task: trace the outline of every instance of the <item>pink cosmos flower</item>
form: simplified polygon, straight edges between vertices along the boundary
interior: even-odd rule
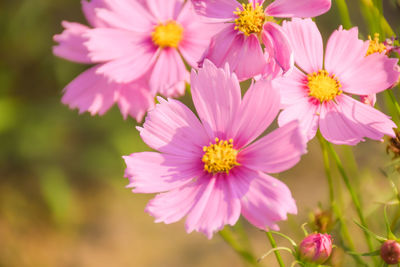
[[[235,74],[231,74],[227,64],[225,69],[219,69],[206,59],[203,68],[196,73],[193,69],[191,77],[193,101],[200,120],[187,107],[177,100],[159,98],[160,103],[147,115],[143,128],[138,127],[142,139],[152,148],[160,152],[143,152],[124,157],[127,167],[125,174],[130,180],[128,187],[132,187],[134,193],[160,193],[146,206],[146,211],[156,218],[156,222],[173,223],[186,216],[186,232],[201,231],[211,239],[213,232],[220,230],[227,224],[234,225],[241,214],[250,222],[261,229],[278,229],[276,222],[287,219],[287,213],[294,214],[298,211],[287,185],[265,173],[276,173],[289,169],[299,161],[301,155],[306,152],[306,143],[298,128],[296,120],[255,141],[254,140],[266,129],[276,116],[279,110],[279,94],[271,88],[271,81],[261,80],[254,83],[242,99],[240,86]]]
[[[368,49],[366,55],[367,56],[377,53],[385,54],[387,57],[393,50],[393,42],[391,42],[391,39],[388,39],[383,42],[379,42],[379,34],[375,33],[373,39],[371,36],[367,36],[369,40],[365,41],[368,43]],[[360,96],[360,101],[364,103],[369,105],[374,106],[376,102],[376,94],[372,94],[370,95],[364,96]],[[396,81],[391,87],[394,87],[400,81]],[[400,69],[397,65],[397,70],[400,74]]]
[[[283,110],[278,119],[279,126],[296,118],[300,119],[300,125],[309,140],[313,138],[319,128],[324,138],[333,143],[355,145],[366,137],[380,141],[384,135],[394,136],[393,130],[396,126],[386,115],[375,109],[352,98],[349,94],[360,95],[371,95],[382,91],[390,87],[398,78],[399,74],[395,69],[398,59],[391,59],[382,54],[377,53],[367,56],[368,44],[358,39],[358,29],[343,30],[340,26],[330,37],[323,57],[323,45],[322,38],[315,23],[310,19],[293,19],[293,22],[284,22],[283,28],[288,36],[295,54],[295,62],[297,66],[289,75],[276,79],[273,83],[281,92]]]
[[[177,96],[183,94],[189,75],[182,57],[190,66],[196,66],[197,62],[208,45],[211,37],[216,31],[216,26],[202,23],[199,16],[195,13],[191,4],[182,0],[94,0],[90,1],[82,0],[83,11],[92,29],[79,23],[63,22],[64,32],[54,37],[55,41],[59,43],[53,50],[56,55],[75,62],[91,64],[97,64],[79,76],[66,87],[62,102],[73,108],[77,107],[81,112],[88,111],[92,114],[103,114],[115,103],[117,102],[124,117],[130,115],[140,121],[148,109],[153,107],[154,97],[157,93],[170,97]]]
[[[196,10],[200,14],[207,17],[214,22],[220,22],[224,27],[212,40],[208,48],[203,57],[210,60],[219,67],[223,67],[228,62],[233,72],[235,72],[240,80],[244,80],[260,74],[266,74],[274,76],[279,73],[288,71],[293,66],[293,56],[285,34],[281,31],[280,26],[275,23],[273,17],[313,17],[324,13],[330,9],[331,4],[331,0],[276,0],[264,9],[263,6],[265,0],[249,0],[247,4],[241,4],[235,0],[192,0]],[[259,40],[261,40],[265,46],[264,51]]]

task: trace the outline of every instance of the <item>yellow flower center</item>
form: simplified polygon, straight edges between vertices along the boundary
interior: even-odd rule
[[[164,24],[161,23],[156,26],[151,34],[152,40],[154,44],[162,48],[169,47],[177,48],[179,44],[183,37],[183,27],[174,21],[170,21]]]
[[[224,173],[229,174],[229,171],[234,167],[240,165],[236,159],[238,152],[237,150],[233,148],[233,142],[232,138],[227,141],[219,140],[219,138],[215,138],[215,144],[211,144],[208,146],[203,147],[204,154],[202,160],[204,163],[204,170],[208,172],[213,174],[220,173]]]
[[[370,35],[368,37],[369,41],[369,45],[366,56],[368,56],[375,53],[379,53],[386,52],[386,47],[383,43],[379,42],[379,33],[375,33],[374,35],[374,39],[372,39]]]
[[[256,3],[255,9],[251,3],[247,4],[242,4],[243,9],[237,8],[233,13],[239,17],[234,21],[236,25],[235,29],[243,32],[247,36],[253,33],[261,33],[263,25],[266,19],[264,12],[263,7]]]
[[[307,81],[307,86],[309,90],[309,96],[318,99],[321,103],[327,101],[334,100],[336,96],[341,94],[343,90],[340,90],[341,86],[340,82],[338,80],[335,75],[331,75],[325,70],[318,70],[320,71],[308,74],[307,78],[308,82]]]

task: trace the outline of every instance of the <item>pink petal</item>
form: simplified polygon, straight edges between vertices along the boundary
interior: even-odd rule
[[[289,0],[276,0],[270,4],[266,9],[266,14],[270,16],[279,17],[300,17],[305,18],[318,16],[326,12],[330,9],[331,5],[331,0],[295,0],[297,1]]]
[[[359,102],[346,95],[342,95],[336,98],[337,104],[332,103],[323,107],[321,111],[320,126],[320,130],[325,139],[336,144],[341,144],[354,145],[361,141],[364,141],[364,137],[376,140],[381,140],[384,135],[395,136],[392,128],[396,128],[396,126],[387,116],[375,109]]]
[[[303,134],[307,140],[311,140],[315,135],[318,129],[319,117],[321,107],[317,104],[311,103],[307,98],[303,98],[302,100],[295,103],[286,107],[280,114],[278,118],[278,125],[282,126],[294,120],[299,120],[299,127]]]
[[[242,9],[241,5],[235,0],[191,0],[196,11],[198,14],[211,18],[224,19],[228,20],[232,20],[237,16],[233,13],[238,7],[241,11]]]
[[[287,35],[292,48],[294,53],[294,59],[296,63],[300,68],[308,73],[316,72],[322,69],[323,57],[323,44],[321,35],[315,23],[310,19],[294,19],[290,22],[284,21],[283,24],[283,30]]]
[[[154,108],[154,96],[150,93],[149,89],[140,83],[135,83],[129,84],[121,87],[116,97],[118,105],[123,116],[125,120],[128,115],[136,119],[137,122],[141,122],[144,116],[148,110]]]
[[[202,194],[196,202],[191,210],[188,214],[185,225],[188,234],[194,230],[204,233],[211,240],[213,233],[223,229],[226,224],[234,225],[240,217],[240,200],[231,189],[231,180],[229,176],[224,174],[220,174],[213,177],[204,177],[203,182],[206,186]]]
[[[98,67],[94,67],[87,70],[81,74],[65,87],[64,91],[64,95],[62,99],[62,103],[67,105],[71,108],[78,108],[80,113],[88,111],[93,115],[97,114],[102,115],[114,104],[115,92],[118,88],[118,85],[113,83],[108,82],[104,76],[96,74]]]
[[[299,162],[302,154],[306,153],[306,141],[299,127],[299,123],[297,121],[293,121],[279,128],[245,148],[238,154],[238,162],[242,165],[250,169],[262,171],[270,173],[278,173],[289,169]]]
[[[398,81],[400,73],[396,68],[398,60],[397,58],[390,58],[383,54],[376,53],[366,57],[350,66],[346,71],[339,75],[337,75],[342,85],[342,90],[349,93],[363,95],[375,94],[391,87]]]
[[[148,33],[152,31],[154,27],[158,22],[147,10],[139,1],[113,0],[104,0],[104,1],[108,8],[100,8],[96,9],[96,16],[100,19],[106,23],[111,27],[123,29],[137,32]]]
[[[168,192],[159,194],[147,204],[146,210],[149,214],[156,218],[155,222],[163,222],[167,224],[179,221],[181,219],[190,211],[204,193],[207,186],[204,182],[204,178],[200,183],[199,180]]]
[[[206,58],[212,61],[216,66],[221,67],[224,63],[227,56],[231,48],[234,41],[237,37],[237,31],[235,30],[233,25],[229,25],[223,29],[211,39],[210,44],[206,51],[204,53],[202,61]]]
[[[104,64],[98,70],[98,74],[103,74],[108,77],[112,80],[119,83],[128,83],[137,79],[144,75],[152,66],[158,56],[159,52],[155,46],[150,43],[145,43],[140,47],[136,46],[134,50],[129,54]]]
[[[295,67],[291,71],[284,76],[276,78],[272,82],[273,87],[277,89],[280,93],[281,97],[281,104],[283,108],[284,108],[309,98],[308,93],[308,89],[306,88],[305,81],[307,79],[306,75]]]
[[[177,17],[182,8],[184,1],[182,0],[147,0],[146,3],[150,12],[157,20],[161,22],[165,22],[169,20],[176,20]]]
[[[172,190],[180,187],[191,182],[195,178],[204,173],[201,165],[191,159],[187,159],[182,157],[152,152],[140,152],[123,157],[127,166],[124,176],[129,178],[130,183],[128,187],[133,188],[133,193],[157,193]]]
[[[96,14],[96,9],[101,8],[109,8],[106,3],[102,0],[91,0],[90,2],[86,0],[81,0],[82,8],[84,14],[87,20],[92,27],[108,27],[107,23],[100,19]]]
[[[235,72],[239,80],[245,80],[253,77],[257,75],[262,73],[265,67],[266,63],[262,49],[258,37],[254,34],[249,35],[251,36],[246,36],[242,34],[238,34],[235,42],[232,43],[232,49],[228,55],[226,61],[231,67],[233,72]],[[280,55],[276,55],[281,59]],[[286,48],[281,48],[284,50]],[[237,53],[237,55],[234,54]]]
[[[222,67],[228,63],[232,72],[235,72],[239,80],[245,80],[259,74],[261,74],[266,66],[266,61],[260,44],[258,38],[254,33],[249,36],[246,36],[234,30],[234,25],[228,26],[219,33],[213,37],[208,48],[202,57],[210,60],[218,67]]]
[[[272,89],[271,81],[267,80],[260,80],[251,86],[245,95],[237,113],[237,116],[232,123],[234,123],[232,136],[236,147],[244,147],[260,135],[272,123],[279,111],[280,103],[280,97],[278,92],[273,87]]]
[[[87,38],[85,45],[90,52],[89,57],[95,62],[101,62],[113,60],[123,58],[133,54],[132,51],[139,51],[144,48],[142,47],[147,45],[146,41],[147,35],[140,34],[125,30],[120,29],[108,28],[97,28],[86,31],[85,37]]]
[[[191,2],[190,1],[185,4],[176,21],[182,25],[183,25],[184,29],[183,34],[183,38],[179,45],[179,50],[182,55],[189,64],[193,67],[197,67],[202,55],[208,46],[212,37],[224,28],[227,27],[220,23],[204,23],[200,21],[200,16],[195,13],[193,9]]]
[[[270,55],[272,51],[268,51],[266,48],[264,51],[264,57],[266,60],[266,64],[264,68],[263,72],[261,76],[262,78],[274,80],[275,79],[282,76],[283,74],[283,72],[281,66],[279,66],[276,60]],[[257,79],[257,75],[253,78]]]
[[[86,26],[78,23],[63,21],[62,24],[65,29],[61,34],[54,35],[53,40],[59,43],[58,45],[53,47],[53,53],[57,56],[62,58],[80,63],[93,63],[93,61],[89,58],[88,54],[89,54],[88,50],[84,44],[87,40],[84,34],[90,29]]]
[[[242,210],[242,214],[250,223],[259,228],[265,230],[271,229],[274,230],[279,230],[277,222],[287,219],[287,213],[297,214],[297,207],[289,189],[284,183],[266,174],[259,172],[253,172],[254,179],[250,182],[247,193],[243,197],[241,201]],[[241,180],[245,183],[244,179]]]
[[[159,93],[165,96],[170,97],[175,97],[184,94],[185,86],[185,81],[188,81],[189,75],[184,64],[182,59],[176,49],[170,48],[165,48],[160,51],[159,56],[153,68],[150,80],[150,87],[152,92]]]
[[[368,42],[364,42],[358,39],[358,31],[357,26],[349,30],[343,30],[340,25],[339,29],[334,31],[331,35],[328,41],[326,49],[325,58],[325,68],[329,73],[333,73],[339,76],[343,74],[349,70],[354,65],[361,61],[365,56],[367,52],[368,46]]]
[[[196,116],[192,112],[192,111],[179,101],[171,99],[167,101],[159,97],[158,99],[160,103],[156,105],[155,109],[148,112],[143,128],[138,128],[141,136],[144,142],[154,149],[169,154],[188,157],[195,158],[201,163],[201,158],[203,154],[203,146],[208,144],[209,140]]]
[[[261,7],[265,1],[266,0],[249,0],[249,3],[252,3],[254,7],[255,5],[256,7],[257,2]]]
[[[269,54],[275,61],[283,71],[284,74],[286,72],[293,67],[294,63],[294,57],[293,52],[289,43],[288,37],[286,35],[277,24],[269,22],[264,24],[262,35],[262,39],[265,46]]]
[[[236,111],[239,107],[241,100],[241,91],[239,83],[235,75],[230,72],[228,66],[224,69],[218,69],[214,64],[207,60],[205,60],[203,68],[199,69],[197,74],[193,69],[191,76],[191,89],[193,101],[202,123],[210,138],[213,139],[216,137],[223,139],[227,138],[226,134],[230,128]]]
[[[337,105],[333,102],[329,103],[326,103],[322,106],[320,118],[320,129],[321,133],[325,139],[332,143],[339,144],[355,145],[361,141],[364,140],[362,135],[359,133],[360,129],[357,129],[358,124],[354,124],[348,119],[342,113]]]
[[[368,137],[372,139],[378,140],[382,139],[383,135],[387,135],[393,137],[395,136],[393,128],[397,128],[394,122],[390,120],[390,117],[369,105],[364,104],[344,94],[340,104],[341,109],[345,116],[353,121],[363,125],[366,128],[368,128],[374,132],[373,137],[366,135]]]

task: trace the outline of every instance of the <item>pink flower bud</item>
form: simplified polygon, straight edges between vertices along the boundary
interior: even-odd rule
[[[300,250],[300,256],[302,260],[315,263],[320,264],[324,263],[330,256],[332,251],[332,244],[331,235],[326,234],[315,233],[317,234],[311,234],[306,237],[301,243],[299,248]]]
[[[397,241],[393,240],[386,240],[382,245],[380,251],[380,255],[383,260],[388,264],[398,264],[400,261],[400,245]]]
[[[360,101],[365,104],[372,106],[370,107],[374,107],[374,106],[376,102],[376,94],[372,94],[370,95],[366,95],[360,96]]]

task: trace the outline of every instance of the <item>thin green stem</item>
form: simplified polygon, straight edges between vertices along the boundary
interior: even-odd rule
[[[258,266],[256,257],[249,251],[240,244],[235,238],[233,233],[229,227],[225,227],[224,229],[219,232],[220,235],[227,244],[236,252],[237,252],[240,257],[250,266]]]
[[[359,199],[354,189],[351,184],[349,179],[345,171],[342,163],[338,155],[331,144],[328,142],[326,142],[328,149],[329,152],[333,158],[339,171],[344,182],[350,194],[353,203],[362,226],[363,226],[368,229],[366,222],[361,206]],[[375,250],[374,249],[370,234],[364,230],[364,234],[367,242],[368,247],[371,252]],[[376,266],[377,262],[376,257],[373,257]]]
[[[348,9],[346,2],[346,0],[336,0],[335,2],[338,9],[341,20],[342,23],[345,29],[348,29],[352,27],[352,25]]]
[[[389,89],[385,91],[388,95],[391,101],[394,106],[397,113],[397,117],[398,115],[400,118],[400,106],[396,99],[394,94],[392,90],[390,89]]]
[[[272,235],[268,230],[266,233],[271,245],[273,249],[278,247],[277,246],[275,240]],[[278,262],[280,267],[284,267],[285,266],[283,262],[282,258],[279,251],[277,250],[275,250],[274,253]]]
[[[331,174],[329,159],[329,155],[326,146],[325,141],[320,133],[318,132],[317,136],[320,143],[321,148],[323,156],[324,165],[326,177],[328,182],[329,190],[329,198],[331,205],[334,203],[334,191],[333,180]]]
[[[340,223],[340,229],[342,238],[346,241],[348,247],[351,251],[355,251],[354,243],[349,232],[341,211],[335,200],[333,180],[332,178],[329,159],[329,154],[327,148],[326,142],[320,133],[318,131],[317,135],[321,148],[323,156],[324,165],[326,178],[327,178],[329,189],[329,198],[331,207],[335,215]],[[366,265],[364,261],[357,255],[351,255],[357,263],[364,266]]]

